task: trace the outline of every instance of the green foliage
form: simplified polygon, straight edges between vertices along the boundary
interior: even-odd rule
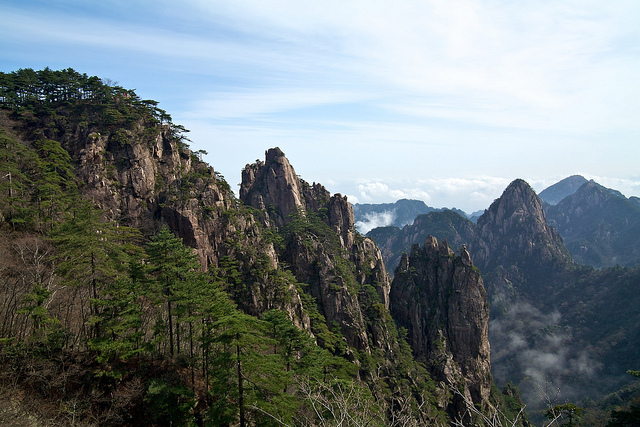
[[[191,412],[196,403],[193,392],[187,388],[181,385],[171,381],[160,379],[153,379],[149,381],[145,398],[149,419],[153,421],[155,425],[180,425],[182,426],[195,425]]]
[[[151,297],[158,303],[166,305],[167,309],[167,329],[166,333],[169,339],[169,352],[172,357],[177,347],[179,352],[180,342],[180,327],[174,328],[174,316],[184,309],[183,300],[188,293],[194,273],[201,268],[196,255],[192,249],[184,245],[181,239],[177,238],[167,227],[163,227],[158,234],[151,239],[146,248],[148,259],[149,274],[154,279],[151,283]],[[178,313],[172,312],[177,307]]]
[[[579,407],[572,403],[567,403],[565,404],[555,405],[547,410],[545,414],[548,419],[553,420],[563,420],[561,425],[574,426],[576,422],[580,419],[584,412],[583,408]]]
[[[99,209],[80,198],[74,165],[78,160],[78,134],[108,140],[102,165],[111,181],[127,160],[124,147],[137,141],[148,143],[162,131],[177,142],[182,160],[191,161],[191,171],[179,175],[169,189],[160,175],[155,180],[160,202],[197,197],[202,184],[216,183],[229,191],[224,178],[201,163],[202,152],[187,153],[184,127],[171,123],[171,117],[152,101],[139,99],[134,92],[73,71],[29,70],[0,74],[0,115],[21,121],[28,143],[0,132],[0,225],[22,231],[45,233],[52,250],[48,259],[54,267],[50,282],[34,280],[19,293],[21,333],[0,338],[3,355],[21,353],[22,341],[35,344],[40,357],[57,362],[62,376],[72,370],[65,359],[86,367],[86,373],[73,383],[91,384],[91,396],[104,395],[102,405],[115,413],[122,385],[141,379],[135,395],[145,414],[137,423],[188,425],[198,420],[208,425],[333,425],[347,415],[369,425],[384,425],[396,402],[411,400],[412,411],[424,402],[435,407],[434,386],[425,368],[413,360],[405,335],[399,334],[378,295],[370,267],[357,268],[328,221],[327,209],[295,213],[281,229],[257,229],[263,248],[248,242],[241,229],[260,214],[242,205],[229,210],[200,201],[200,211],[237,232],[220,251],[219,264],[203,272],[196,253],[165,226],[144,245],[140,232],[103,219]],[[334,290],[358,299],[370,337],[389,337],[390,349],[380,350],[371,339],[372,352],[350,349],[343,334],[344,324],[327,322],[318,303],[283,262],[275,269],[266,249],[271,242],[282,254],[294,241],[303,245],[313,256],[330,258]],[[290,306],[296,292],[309,318],[313,336],[293,324],[289,312],[269,308]],[[250,316],[237,307],[252,298],[259,300],[261,316]],[[114,424],[126,424],[125,417]]]

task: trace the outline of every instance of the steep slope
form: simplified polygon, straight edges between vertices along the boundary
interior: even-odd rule
[[[438,237],[465,236],[464,240],[456,241],[456,248],[464,243],[476,266],[481,270],[491,309],[490,335],[492,374],[499,385],[511,380],[520,387],[528,406],[534,413],[540,404],[538,387],[547,384],[560,388],[562,398],[578,401],[585,398],[598,399],[606,392],[616,390],[626,381],[625,370],[639,363],[636,337],[638,333],[638,287],[640,270],[618,268],[598,270],[578,265],[573,261],[558,232],[547,223],[542,201],[523,180],[515,180],[470,229],[466,223],[450,222],[453,229],[440,227],[435,222],[423,222],[424,228],[406,227],[401,231],[374,230],[369,235],[376,238],[383,254],[397,255],[402,251],[413,252],[409,245],[428,232]],[[571,195],[560,204],[570,203]],[[403,241],[397,246],[388,245]]]
[[[547,203],[551,205],[556,205],[566,197],[575,193],[583,184],[587,182],[586,178],[585,178],[580,175],[572,175],[550,186],[539,193],[539,197]]]
[[[275,147],[267,151],[265,161],[244,167],[240,195],[243,202],[265,213],[263,218],[264,226],[283,229],[285,237],[282,260],[287,263],[298,280],[310,284],[310,292],[318,303],[320,312],[330,324],[335,322],[339,324],[348,344],[356,349],[371,353],[369,333],[365,324],[365,317],[358,301],[358,290],[366,285],[374,288],[384,306],[388,308],[389,281],[379,251],[372,241],[366,239],[355,242],[354,217],[350,206],[344,197],[338,194],[333,196],[322,186],[318,184],[311,186],[299,178],[281,150]],[[378,343],[388,347],[390,343]]]
[[[408,330],[408,338],[417,359],[426,363],[435,378],[444,382],[454,389],[463,390],[470,400],[483,407],[488,407],[492,380],[490,371],[488,331],[489,313],[486,294],[479,271],[473,267],[469,254],[464,247],[458,256],[448,247],[446,239],[439,243],[434,237],[428,236],[422,248],[418,245],[413,246],[409,255],[403,255],[395,275],[391,289],[391,313],[398,324]]]
[[[624,266],[632,266],[640,264],[640,249],[637,244],[640,233],[640,207],[615,190],[608,189],[592,181],[584,183],[573,195],[567,197],[556,205],[548,208],[546,213],[550,224],[557,229],[563,237],[568,248],[577,262],[600,268],[618,264]]]
[[[552,271],[558,267],[571,262],[571,256],[564,246],[562,239],[559,233],[547,224],[541,201],[530,186],[523,180],[518,179],[512,182],[501,195],[478,220],[477,227],[479,242],[474,244],[472,251],[476,263],[482,271],[493,271],[499,266],[507,270],[514,268],[523,272],[524,277],[533,277],[544,271]]]

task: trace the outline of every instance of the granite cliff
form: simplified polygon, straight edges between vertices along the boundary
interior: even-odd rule
[[[486,293],[479,270],[474,267],[469,254],[464,246],[458,255],[449,248],[446,239],[439,243],[435,237],[428,236],[422,248],[418,245],[413,245],[409,254],[404,254],[396,270],[391,289],[391,313],[398,324],[408,330],[408,339],[416,358],[426,364],[436,379],[445,383],[452,389],[461,390],[469,400],[484,407],[489,407],[490,390],[493,382],[490,370],[488,330],[489,314]]]
[[[309,284],[309,291],[317,301],[320,312],[329,324],[338,323],[348,344],[358,350],[370,353],[374,340],[377,347],[389,348],[391,344],[379,338],[388,335],[388,331],[368,330],[358,292],[365,286],[374,288],[385,309],[388,309],[389,281],[380,252],[370,239],[355,239],[353,211],[346,198],[338,194],[332,196],[321,184],[310,185],[298,177],[294,169],[279,148],[267,149],[265,162],[257,162],[244,168],[240,194],[241,200],[261,213],[260,217],[264,227],[286,230],[280,259],[287,264],[300,282]]]

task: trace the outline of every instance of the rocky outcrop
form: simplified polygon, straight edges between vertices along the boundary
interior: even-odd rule
[[[376,341],[383,346],[390,345],[370,336],[374,331],[367,325],[364,307],[361,303],[360,290],[366,285],[373,287],[385,309],[389,306],[389,280],[379,250],[370,239],[356,239],[353,210],[346,197],[339,194],[331,195],[320,183],[311,185],[299,178],[280,148],[273,148],[265,152],[265,162],[259,161],[244,168],[240,196],[244,203],[264,212],[263,224],[285,235],[284,249],[281,254],[281,261],[285,262],[300,282],[308,284],[308,291],[317,302],[319,310],[329,324],[337,323],[348,344],[361,351],[371,352],[371,342]],[[375,335],[379,338],[384,332],[376,331]]]
[[[464,390],[465,395],[476,404],[488,407],[492,380],[489,361],[490,349],[488,338],[489,312],[486,293],[480,273],[473,265],[467,249],[463,247],[460,255],[455,254],[444,239],[440,244],[435,237],[428,236],[422,248],[418,245],[413,246],[409,254],[402,257],[391,286],[391,313],[398,325],[407,329],[409,341],[416,358],[426,364],[435,378],[444,383],[451,389]],[[449,412],[459,413],[460,408],[452,407]]]
[[[262,227],[252,214],[241,209],[223,178],[188,149],[172,132],[169,126],[148,127],[142,121],[138,126],[128,130],[120,129],[110,133],[77,134],[63,142],[75,161],[82,194],[94,200],[106,219],[140,229],[146,237],[155,234],[162,225],[166,225],[188,245],[196,250],[204,270],[217,269],[220,275],[238,274],[243,286],[230,286],[229,291],[243,311],[256,316],[275,308],[285,311],[297,326],[310,331],[310,320],[297,289],[290,283],[277,279],[279,263],[274,245],[262,235]],[[283,192],[277,188],[273,193]]]
[[[251,165],[246,165],[242,172],[242,181],[240,189],[240,198],[244,203],[264,212],[267,225],[281,226],[291,214],[304,207],[302,189],[299,181],[292,166],[278,147],[267,151],[265,162],[259,161]]]
[[[253,220],[247,217],[239,225],[223,220],[223,212],[233,209],[233,201],[227,184],[208,166],[186,148],[180,146],[168,127],[160,127],[154,138],[143,137],[144,129],[120,131],[108,134],[91,133],[73,140],[75,147],[70,148],[78,164],[78,178],[83,184],[82,193],[86,196],[92,198],[103,211],[106,218],[143,230],[144,234],[152,234],[156,232],[159,223],[165,223],[184,239],[185,243],[197,250],[204,268],[218,263],[225,239],[237,229],[251,229]]]
[[[453,210],[445,209],[417,216],[411,225],[407,225],[401,229],[394,227],[382,227],[374,229],[367,234],[377,243],[382,252],[388,271],[393,271],[398,264],[403,252],[406,252],[415,242],[423,242],[431,234],[437,234],[439,239],[445,238],[454,247],[458,247],[476,240],[476,228],[474,223]]]

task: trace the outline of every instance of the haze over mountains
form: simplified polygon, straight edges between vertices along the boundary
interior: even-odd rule
[[[560,232],[565,244],[578,264],[592,265],[597,268],[616,265],[633,266],[640,262],[640,248],[635,244],[640,235],[640,205],[637,197],[627,198],[617,190],[606,188],[579,175],[574,175],[564,179],[540,192],[539,196],[542,201],[547,221]],[[422,222],[440,221],[450,216],[433,215],[428,219],[419,217],[432,212],[443,212],[449,209],[428,207],[423,201],[402,199],[395,203],[379,204],[354,204],[354,211],[356,226],[364,235],[379,227],[392,227],[386,231],[380,230],[372,232],[378,235],[386,235],[397,232],[393,227],[402,228],[417,221]],[[455,208],[450,210],[463,218],[476,222],[484,211],[480,211],[469,214]],[[416,228],[428,229],[436,225],[425,226]]]

